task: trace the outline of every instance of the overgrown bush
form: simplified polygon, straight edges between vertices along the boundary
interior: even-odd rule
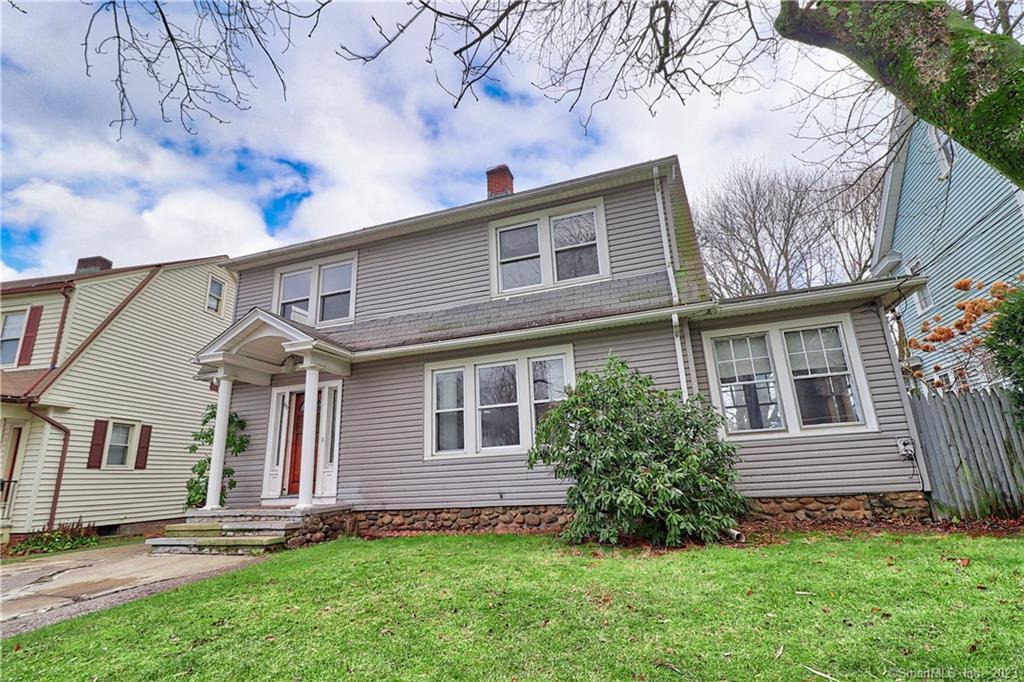
[[[1018,426],[1024,431],[1024,289],[1020,289],[1008,295],[999,308],[999,314],[993,319],[985,345],[992,353],[997,365],[1012,384],[1011,393],[1014,403]]]
[[[186,508],[197,508],[205,506],[211,460],[209,455],[198,460],[191,469],[193,476],[186,483]],[[226,454],[236,456],[246,451],[251,438],[243,432],[247,425],[237,412],[231,412],[229,416],[226,443]],[[213,442],[213,434],[217,408],[215,404],[209,404],[205,410],[200,423],[200,429],[192,434],[192,442],[187,449],[189,453],[194,454],[202,447],[211,446]],[[221,506],[225,503],[227,492],[235,488],[236,482],[233,477],[235,472],[232,468],[225,465],[223,472],[220,500]]]
[[[681,392],[657,389],[652,378],[631,370],[624,361],[611,356],[601,373],[581,372],[563,401],[547,412],[538,425],[534,447],[528,455],[531,468],[539,462],[552,466],[556,477],[572,481],[567,493],[567,505],[575,514],[562,536],[574,542],[592,538],[604,543],[614,543],[624,536],[637,536],[659,544],[678,545],[691,538],[709,542],[718,539],[723,530],[734,526],[746,503],[735,487],[736,446],[720,438],[721,418],[702,396],[683,401]]]
[[[84,524],[80,521],[59,524],[57,528],[51,528],[45,529],[8,548],[7,553],[14,556],[30,554],[59,552],[94,545],[98,542],[95,526],[91,524]]]

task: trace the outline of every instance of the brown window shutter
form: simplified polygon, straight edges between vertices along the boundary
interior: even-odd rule
[[[107,420],[95,420],[89,450],[89,454],[86,468],[97,469],[101,468],[103,456],[103,449],[105,444],[108,425]]]
[[[136,457],[135,462],[135,469],[146,469],[152,429],[151,425],[141,425]]]
[[[43,306],[32,306],[29,310],[27,318],[17,362],[17,366],[22,366],[30,364],[31,362],[40,321],[43,310]]]

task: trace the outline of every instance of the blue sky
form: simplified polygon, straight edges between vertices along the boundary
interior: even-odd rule
[[[545,99],[531,85],[526,66],[485,85],[457,109],[434,82],[432,67],[423,63],[422,41],[410,40],[378,63],[359,67],[333,55],[340,38],[369,40],[369,12],[389,11],[379,5],[343,6],[328,14],[312,39],[300,38],[281,60],[288,85],[287,101],[266,68],[258,68],[247,112],[229,112],[227,126],[199,118],[196,136],[160,119],[156,94],[143,78],[130,81],[139,122],[119,137],[109,124],[117,109],[109,55],[94,55],[92,77],[84,73],[81,40],[91,7],[72,3],[30,4],[26,15],[2,9],[3,51],[0,69],[3,89],[2,256],[4,279],[72,270],[79,256],[104,255],[121,265],[219,254],[239,255],[300,240],[341,232],[484,198],[484,169],[502,162],[511,166],[519,190],[673,153],[679,154],[689,193],[696,198],[732,163],[752,156],[786,164],[801,148],[790,137],[796,114],[776,110],[791,94],[779,88],[723,99],[695,96],[687,104],[665,103],[653,118],[639,100],[611,101],[601,106],[587,131],[580,125],[579,113]],[[47,49],[39,50],[39,35],[47,36]]]

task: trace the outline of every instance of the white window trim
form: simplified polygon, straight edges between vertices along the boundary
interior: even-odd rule
[[[107,422],[107,428],[102,455],[101,470],[133,470],[135,465],[142,422],[130,419],[110,418]],[[124,464],[108,464],[109,449],[115,423],[127,425],[131,427],[128,444],[128,450]]]
[[[207,295],[203,304],[204,310],[208,313],[217,317],[223,317],[226,306],[227,286],[226,279],[210,274],[208,278],[207,289]],[[217,310],[213,310],[209,308],[209,300],[212,295],[212,288],[214,280],[218,282],[222,285],[222,291]]]
[[[757,336],[763,336],[768,350],[768,358],[772,373],[772,379],[778,399],[778,407],[782,421],[782,426],[755,430],[746,429],[728,433],[731,438],[747,435],[776,434],[788,434],[789,420],[782,405],[782,378],[779,372],[779,367],[773,346],[774,340],[766,329],[760,331],[756,329],[752,331],[731,333],[724,336],[715,336],[713,340],[718,340],[736,338],[747,338]],[[708,362],[714,366],[715,383],[713,389],[717,399],[716,406],[724,413],[721,403],[721,386],[718,382],[718,360],[714,352],[714,346],[712,340]],[[767,383],[763,381],[755,381],[751,382],[738,382],[732,385],[747,383]],[[709,365],[709,374],[711,369]]]
[[[310,261],[306,261],[276,268],[274,272],[272,308],[274,313],[280,315],[281,293],[281,282],[283,276],[306,271],[310,271],[310,289],[309,293],[310,309],[310,319],[305,324],[317,328],[326,328],[351,324],[355,318],[357,287],[357,277],[358,263],[357,252],[351,252],[332,256]],[[349,317],[320,321],[319,317],[320,311],[320,272],[321,268],[350,262],[352,270],[350,305]]]
[[[916,311],[919,315],[923,315],[931,311],[935,306],[934,299],[932,298],[928,283],[925,283],[920,289],[912,295]],[[922,265],[920,257],[915,256],[907,261],[907,266],[906,270],[909,275],[918,275]],[[930,302],[928,305],[923,305],[925,297],[922,291],[927,293],[927,297]]]
[[[291,429],[289,424],[282,440],[277,438],[281,424],[281,414],[278,408],[281,394],[303,393],[302,383],[293,385],[273,387],[271,391],[269,415],[265,449],[265,458],[261,499],[266,501],[296,499],[294,495],[286,495],[281,492],[284,474],[288,467],[287,451],[291,438]],[[323,478],[333,473],[333,478],[336,483],[341,456],[340,435],[343,406],[343,379],[322,380],[318,384],[318,391],[323,391],[329,388],[338,388],[338,409],[333,426],[335,447],[333,469],[323,465],[327,461],[324,455],[327,431],[322,428],[318,438],[318,461],[319,469],[315,485],[319,485]],[[334,490],[328,493],[314,491],[314,504],[327,504],[335,502],[337,498],[337,484]],[[322,425],[325,421],[325,414],[329,408],[329,401],[322,401],[319,420]],[[291,414],[291,405],[289,402],[286,414],[289,418]],[[280,460],[276,459],[280,453]]]
[[[947,179],[955,162],[955,157],[947,155],[945,147],[942,144],[939,136],[940,132],[934,127],[930,125],[928,127],[928,134],[931,145],[939,167],[939,179],[943,180]]]
[[[488,235],[491,290],[492,298],[505,298],[606,280],[612,277],[609,254],[604,202],[602,196],[592,199],[490,222]],[[598,274],[556,282],[553,236],[551,219],[593,210],[595,217],[599,270]],[[527,226],[537,224],[541,269],[541,284],[502,291],[500,284],[500,275],[498,241],[498,232],[510,228]]]
[[[0,315],[0,330],[2,330],[2,324],[8,315],[19,313],[23,313],[24,317],[22,323],[22,327],[15,352],[13,361],[9,363],[0,363],[0,367],[16,367],[22,348],[25,336],[25,327],[28,322],[29,311],[31,306],[14,308],[3,311]]]
[[[534,431],[532,383],[530,379],[530,360],[563,357],[565,362],[565,387],[574,385],[576,376],[572,344],[566,344],[469,357],[424,364],[423,423],[424,461],[476,458],[525,454],[532,448]],[[517,394],[520,430],[520,444],[515,446],[482,448],[478,447],[477,423],[479,410],[477,392],[476,372],[478,367],[508,363],[517,362]],[[436,452],[434,433],[434,399],[433,372],[460,368],[464,371],[463,396],[465,448],[461,451]]]
[[[777,374],[776,379],[783,419],[784,429],[779,429],[753,432],[749,431],[730,433],[723,428],[723,434],[729,440],[738,442],[878,432],[878,426],[868,382],[861,357],[851,314],[841,314],[794,319],[779,322],[711,330],[702,333],[702,341],[712,403],[718,411],[722,413],[722,401],[713,344],[716,339],[756,333],[767,334],[772,365]],[[793,377],[783,335],[787,332],[834,325],[839,327],[853,381],[854,397],[861,413],[861,420],[857,422],[802,426]]]

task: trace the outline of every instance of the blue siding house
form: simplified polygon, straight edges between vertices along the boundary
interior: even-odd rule
[[[872,276],[925,274],[929,283],[902,303],[898,310],[908,337],[921,337],[921,323],[937,315],[948,324],[959,316],[954,304],[970,295],[952,288],[955,282],[966,277],[989,284],[997,280],[1012,281],[1024,268],[1024,193],[995,169],[922,120],[908,115],[894,133],[894,139],[904,141],[896,146],[884,181],[882,202],[874,247]],[[942,379],[949,386],[954,343],[949,343],[928,354],[916,350],[926,377]],[[971,385],[985,385],[998,380],[989,367],[973,366],[967,369]]]

